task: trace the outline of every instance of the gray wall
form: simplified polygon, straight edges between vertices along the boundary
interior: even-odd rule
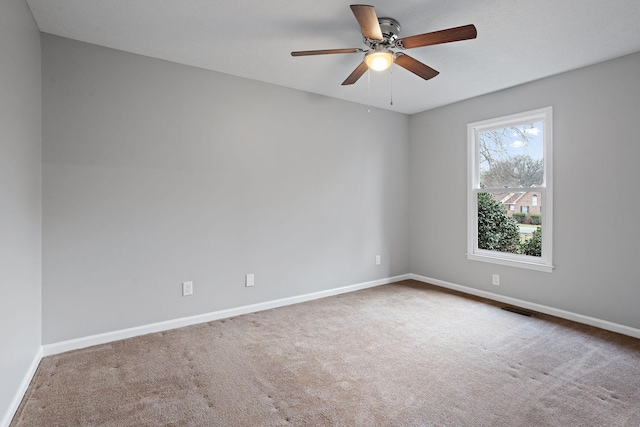
[[[6,412],[40,347],[41,315],[41,108],[40,43],[38,30],[25,1],[0,1],[0,336],[2,340],[2,350],[0,354],[0,420]]]
[[[45,34],[43,40],[43,344],[374,280],[408,272],[408,182],[409,118],[405,115],[375,109],[369,114],[364,106],[82,43]],[[180,283],[194,280],[194,296],[182,298]],[[255,288],[244,288],[245,273],[256,274]],[[382,265],[375,266],[375,254],[382,254]]]
[[[640,118],[640,53],[628,56],[415,115],[410,118],[411,160],[411,272],[429,277],[529,301],[633,327],[640,328],[640,265],[636,250],[640,239],[637,216],[640,211],[640,144],[638,140],[638,122]],[[554,107],[554,272],[544,273],[466,260],[466,123],[547,106]],[[501,274],[501,287],[491,285],[491,273]]]

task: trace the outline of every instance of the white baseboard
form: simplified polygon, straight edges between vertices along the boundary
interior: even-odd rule
[[[640,329],[635,328],[555,308],[534,303],[436,279],[414,274],[406,274],[393,277],[312,293],[234,308],[161,322],[64,341],[43,346],[41,357],[133,337],[231,317],[289,305],[388,284],[403,280],[411,279],[505,303],[585,324],[630,336],[640,339]]]
[[[9,426],[19,407],[26,392],[43,356],[42,347],[39,347],[19,387],[16,391],[15,395],[11,403],[0,422],[0,427],[9,427]]]
[[[318,292],[291,297],[229,309],[166,321],[95,335],[49,344],[43,346],[43,355],[47,356],[96,345],[147,334],[159,332],[182,327],[255,312],[294,304],[369,288],[409,279],[410,274],[401,275]]]
[[[409,274],[410,278],[414,280],[423,282],[473,295],[505,303],[561,318],[592,326],[637,338],[640,338],[640,329],[630,327],[599,319],[567,311],[522,300],[464,286],[436,279],[426,277],[414,274]]]

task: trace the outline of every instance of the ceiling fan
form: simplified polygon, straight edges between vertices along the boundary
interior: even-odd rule
[[[426,80],[433,78],[440,73],[436,70],[402,52],[395,52],[391,50],[397,48],[402,50],[476,38],[477,32],[474,25],[467,25],[429,33],[399,38],[400,24],[393,18],[378,18],[373,5],[350,5],[350,7],[361,29],[365,44],[369,49],[354,48],[301,51],[290,52],[292,56],[301,56],[365,52],[364,59],[341,85],[352,85],[370,68],[374,70],[383,70],[388,68],[394,63]]]

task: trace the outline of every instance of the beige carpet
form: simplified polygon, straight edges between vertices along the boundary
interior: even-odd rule
[[[116,342],[44,358],[11,426],[463,426],[640,426],[640,340],[542,315],[531,318],[501,310],[499,304],[411,281],[407,281],[344,295]]]

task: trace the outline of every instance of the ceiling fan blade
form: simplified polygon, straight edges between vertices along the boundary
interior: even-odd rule
[[[408,49],[433,45],[464,40],[473,39],[477,37],[477,31],[474,25],[470,24],[465,26],[457,27],[439,31],[422,34],[403,38],[396,41],[396,46],[403,49]]]
[[[426,80],[428,80],[438,75],[439,72],[426,65],[419,61],[405,54],[401,53],[397,53],[396,57],[394,62],[398,65]]]
[[[301,51],[297,51],[291,52],[291,56],[306,56],[315,55],[334,54],[355,53],[360,52],[364,52],[364,50],[359,48],[346,48],[344,49],[331,49],[319,50]]]
[[[350,85],[355,83],[368,69],[368,67],[364,61],[358,65],[358,66],[347,78],[342,84],[343,85]]]
[[[367,38],[371,40],[383,40],[383,36],[374,7],[369,5],[351,5],[350,7],[361,28],[362,34]]]

